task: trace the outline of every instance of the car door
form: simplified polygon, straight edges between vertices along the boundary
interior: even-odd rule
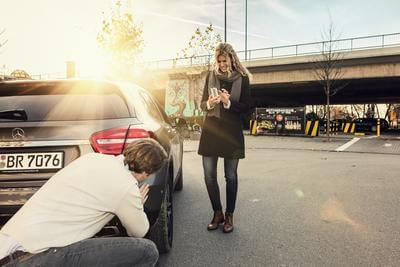
[[[174,179],[176,178],[180,169],[182,162],[182,144],[180,135],[176,131],[169,122],[168,117],[164,114],[162,110],[156,102],[151,96],[150,94],[144,91],[139,91],[140,96],[146,104],[145,105],[147,108],[148,112],[153,119],[157,121],[161,125],[163,130],[161,131],[163,140],[169,143],[170,150],[173,160],[173,175]]]

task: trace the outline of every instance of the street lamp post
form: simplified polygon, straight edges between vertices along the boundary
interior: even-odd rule
[[[245,59],[247,62],[247,0],[245,0]]]
[[[227,40],[227,0],[223,1],[225,2],[224,7],[224,42],[228,41]]]

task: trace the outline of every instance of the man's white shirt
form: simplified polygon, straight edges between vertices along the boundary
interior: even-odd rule
[[[36,192],[31,198],[7,223],[0,231],[0,259],[16,250],[25,250],[31,253],[38,253],[46,250],[51,247],[62,247],[92,237],[117,214],[130,236],[143,237],[149,229],[149,223],[143,208],[142,200],[137,181],[124,165],[124,156],[105,155],[97,153],[90,153],[79,158],[57,173]]]

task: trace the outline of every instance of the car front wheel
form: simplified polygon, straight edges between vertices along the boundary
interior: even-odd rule
[[[169,183],[167,184],[164,195],[164,197],[158,219],[151,229],[148,236],[150,240],[152,240],[156,245],[160,254],[168,252],[172,248],[173,234],[173,213],[172,194]]]

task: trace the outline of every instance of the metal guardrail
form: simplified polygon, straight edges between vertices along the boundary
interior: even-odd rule
[[[331,47],[333,52],[340,52],[387,47],[396,46],[400,46],[400,33],[393,33],[391,34],[386,34],[352,38],[340,39],[336,40],[307,43],[292,45],[280,46],[242,51],[237,52],[239,58],[244,61],[263,59],[268,59],[288,57],[321,54],[326,51],[327,48]],[[203,55],[201,56],[189,57],[154,61],[137,63],[138,66],[157,69],[164,68],[168,68],[187,67],[204,65],[213,61],[213,55]]]
[[[390,34],[375,35],[362,37],[350,38],[327,41],[315,42],[265,48],[246,50],[248,51],[238,51],[237,53],[239,58],[243,61],[292,57],[299,56],[320,54],[330,47],[333,48],[333,52],[340,52],[387,47],[400,46],[400,33],[392,33]],[[142,62],[136,63],[136,66],[149,69],[170,69],[182,67],[188,67],[205,65],[213,62],[213,55],[204,55],[200,56],[162,60]],[[65,73],[48,73],[44,74],[30,75],[34,79],[57,79],[66,78]]]
[[[31,75],[31,78],[36,80],[51,79],[65,79],[67,74],[59,72],[57,73],[51,73],[37,74]]]
[[[55,79],[65,79],[66,77],[65,73],[47,73],[43,74],[35,74],[24,76],[17,76],[0,74],[0,81],[4,81],[19,80],[31,79],[36,80]]]

